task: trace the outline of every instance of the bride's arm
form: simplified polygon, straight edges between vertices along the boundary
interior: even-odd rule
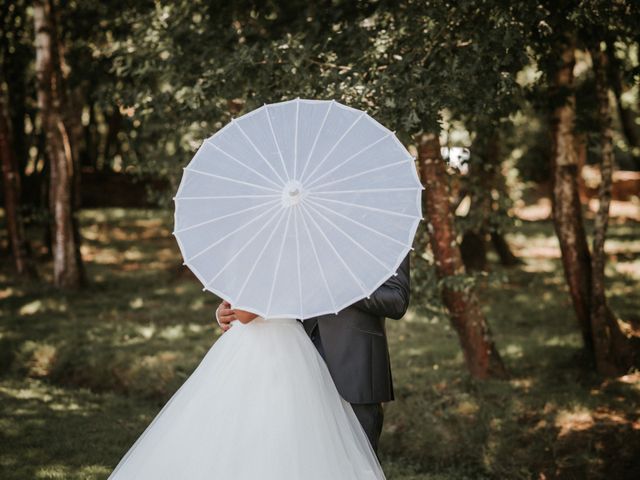
[[[370,295],[370,298],[365,298],[353,304],[353,306],[369,313],[394,319],[400,319],[405,313],[408,307],[410,298],[410,266],[409,253],[401,263],[397,271],[397,275],[393,275],[384,283]]]
[[[257,316],[257,315],[251,312],[238,309],[234,309],[234,312],[237,318],[241,323],[245,324],[250,322],[254,320]]]

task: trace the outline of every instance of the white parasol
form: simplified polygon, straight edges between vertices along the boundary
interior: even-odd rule
[[[413,158],[393,133],[364,112],[333,101],[297,99],[263,106],[233,120],[204,142],[184,171],[175,199],[175,236],[186,264],[208,290],[230,302],[233,307],[253,312],[265,318],[283,317],[305,319],[338,311],[372,293],[394,273],[410,249],[422,214],[421,209],[421,186]]]

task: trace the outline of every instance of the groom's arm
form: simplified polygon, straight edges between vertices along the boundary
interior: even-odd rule
[[[409,253],[401,263],[397,271],[397,275],[393,275],[367,298],[360,300],[352,305],[357,308],[366,312],[379,316],[395,319],[399,319],[403,317],[408,307],[410,299],[410,266]]]

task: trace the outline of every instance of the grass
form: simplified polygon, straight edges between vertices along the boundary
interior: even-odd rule
[[[84,292],[63,294],[48,286],[49,266],[41,283],[23,284],[15,282],[6,258],[0,266],[0,479],[103,479],[189,374],[219,335],[213,315],[217,300],[203,291],[191,273],[185,270],[171,232],[171,216],[160,211],[108,209],[82,211],[83,254],[92,286]],[[581,357],[580,338],[559,264],[557,243],[549,222],[527,222],[508,238],[526,264],[507,270],[492,263],[493,274],[481,281],[479,292],[497,344],[512,377],[506,381],[474,381],[465,373],[461,349],[444,313],[437,305],[413,305],[402,321],[387,321],[397,399],[386,406],[380,458],[390,480],[508,479],[634,479],[640,469],[640,376],[633,372],[619,379],[603,380],[593,373]],[[637,323],[640,309],[640,225],[629,222],[612,226],[607,247],[611,257],[607,272],[610,302],[620,317]]]

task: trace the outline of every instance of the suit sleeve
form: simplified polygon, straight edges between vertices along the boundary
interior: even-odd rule
[[[401,263],[397,271],[397,275],[393,275],[367,298],[362,299],[352,305],[356,308],[375,315],[395,319],[399,319],[403,317],[408,307],[410,299],[410,266],[409,253]]]

